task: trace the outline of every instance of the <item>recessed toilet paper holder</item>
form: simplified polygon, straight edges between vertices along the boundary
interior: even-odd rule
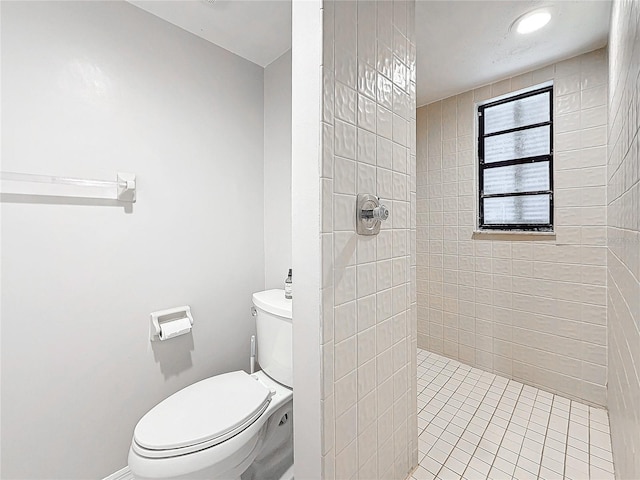
[[[385,205],[381,204],[381,200],[377,196],[370,194],[358,194],[356,201],[356,228],[357,234],[364,235],[376,235],[380,232],[381,222],[386,220],[389,216],[389,210]]]
[[[182,306],[159,311],[151,313],[150,326],[150,340],[153,341],[163,340],[187,333],[190,331],[194,321],[190,310],[190,306]],[[167,328],[162,328],[165,324]]]

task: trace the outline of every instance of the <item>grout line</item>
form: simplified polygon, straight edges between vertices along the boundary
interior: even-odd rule
[[[524,383],[514,405],[514,409],[512,413],[505,429],[505,433],[504,433],[500,443],[498,446],[498,451],[499,451],[507,431],[513,417],[513,415],[524,390]],[[520,452],[522,448],[522,443],[518,452],[518,459],[520,456]],[[492,463],[491,467],[492,469],[495,462],[495,457]],[[516,461],[514,471],[515,474],[515,468],[517,468],[517,458]],[[507,385],[508,386],[510,382],[508,382]],[[497,451],[496,453],[496,459],[497,457]],[[526,434],[526,428],[525,431]],[[506,387],[505,390],[506,392]],[[524,444],[524,439],[523,442]]]
[[[588,475],[590,479],[591,477],[591,407],[588,407],[587,414],[587,420],[588,418],[587,425],[588,430],[587,433],[587,454],[588,468],[589,470]]]
[[[563,478],[566,478],[567,459],[568,455],[569,432],[571,424],[571,413],[573,405],[573,401],[571,400],[569,404],[569,408],[567,426],[567,432],[565,444],[564,462],[563,469]]]
[[[544,438],[542,446],[542,450],[540,454],[540,461],[537,475],[540,479],[542,468],[542,463],[546,446],[546,442],[547,434],[549,430],[552,415],[553,405],[553,396],[552,401],[549,410],[549,416],[547,422],[546,422]],[[537,394],[536,397],[537,399]]]
[[[493,413],[489,422],[485,428],[485,430],[481,436],[480,441],[476,447],[464,471],[463,472],[463,476],[469,467],[470,468],[469,464],[474,457],[475,452],[481,447],[479,445],[483,438],[484,438],[484,434],[491,423],[491,420],[495,414],[495,411],[497,411],[497,405]],[[493,467],[493,463],[495,462],[495,456],[489,468],[489,472],[487,472],[487,477]],[[500,400],[502,399],[506,390],[506,386],[502,392],[501,397],[500,395]],[[498,376],[494,374],[494,382],[497,377]],[[478,407],[478,410],[482,402],[482,400],[480,404]],[[487,392],[487,394],[490,389],[490,386]],[[486,393],[483,399],[483,401],[486,396]],[[501,401],[498,401],[498,405],[499,403]],[[497,456],[497,451],[496,453],[496,458]],[[506,385],[508,386],[508,382]],[[504,435],[503,433],[503,437],[504,439]],[[501,438],[501,442],[502,444],[502,440]],[[493,385],[493,381],[492,384],[490,385]]]

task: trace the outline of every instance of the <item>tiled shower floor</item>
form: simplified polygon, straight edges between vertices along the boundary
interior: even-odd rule
[[[418,401],[419,465],[412,475],[415,480],[447,479],[518,479],[569,479],[573,480],[594,479],[614,479],[608,418],[606,411],[588,406],[497,375],[491,374],[432,353],[418,349]]]

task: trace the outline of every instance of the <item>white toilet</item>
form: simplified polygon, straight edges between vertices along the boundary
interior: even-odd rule
[[[151,409],[136,425],[127,463],[136,480],[158,479],[184,480],[188,479],[225,480],[293,480],[292,353],[292,319],[291,300],[285,299],[283,290],[269,290],[253,294],[254,314],[256,318],[258,357],[261,370],[252,375],[238,371],[223,374],[200,381],[177,392]]]

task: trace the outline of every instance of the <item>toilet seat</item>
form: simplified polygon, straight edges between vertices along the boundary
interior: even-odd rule
[[[268,388],[255,378],[242,371],[236,371],[212,377],[193,384],[177,392],[160,403],[146,414],[139,422],[135,429],[132,449],[139,455],[149,458],[166,458],[196,452],[219,444],[243,431],[256,421],[268,407],[273,393]]]

